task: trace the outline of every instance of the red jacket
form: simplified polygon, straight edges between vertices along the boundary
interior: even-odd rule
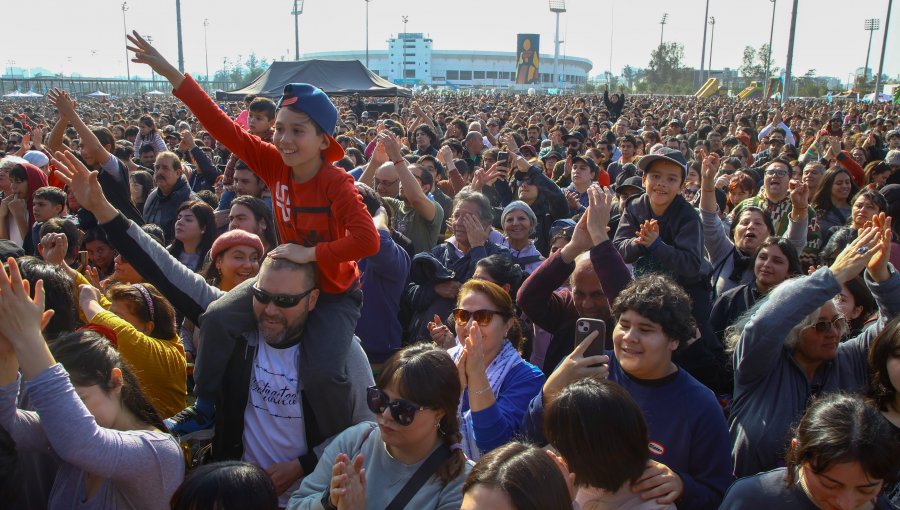
[[[172,93],[187,105],[209,133],[249,166],[267,185],[272,193],[276,225],[283,243],[291,242],[309,247],[315,246],[321,291],[332,294],[344,292],[353,286],[360,276],[356,261],[374,254],[379,250],[379,238],[373,222],[356,189],[353,177],[345,171],[326,163],[311,180],[300,184],[294,181],[291,167],[285,165],[276,147],[249,133],[227,116],[190,76],[186,75],[184,83]]]

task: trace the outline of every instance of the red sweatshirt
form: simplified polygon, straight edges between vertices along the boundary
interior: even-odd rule
[[[272,192],[276,225],[283,243],[291,242],[309,247],[315,246],[321,291],[334,294],[348,290],[359,279],[359,271],[355,261],[375,254],[379,248],[379,238],[373,222],[356,189],[353,176],[333,165],[325,164],[312,179],[304,183],[294,182],[291,167],[285,165],[276,147],[249,133],[228,117],[190,76],[186,75],[184,83],[172,93],[186,104],[210,134],[250,167],[265,182]]]

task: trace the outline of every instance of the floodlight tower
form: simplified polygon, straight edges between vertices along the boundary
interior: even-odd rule
[[[664,26],[668,23],[667,22],[668,13],[667,12],[663,14],[663,15],[660,22],[661,28],[660,45],[660,49],[663,45]]]
[[[558,66],[560,43],[561,43],[559,27],[560,23],[560,14],[566,12],[565,0],[549,0],[549,10],[556,15],[555,43],[552,82],[554,87],[559,87],[558,76]]]
[[[295,60],[299,61],[299,17],[303,12],[304,4],[305,0],[294,0],[294,8],[291,13],[295,18]]]

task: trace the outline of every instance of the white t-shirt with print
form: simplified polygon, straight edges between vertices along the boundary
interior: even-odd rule
[[[249,397],[244,415],[243,447],[244,446],[243,460],[265,469],[276,463],[297,459],[308,452],[303,415],[298,368],[299,345],[281,349],[273,348],[258,334],[259,344],[251,372]],[[279,502],[284,507],[292,492],[299,486],[299,479],[293,487],[284,492]]]

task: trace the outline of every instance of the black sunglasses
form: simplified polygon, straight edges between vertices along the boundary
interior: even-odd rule
[[[581,143],[582,142],[574,141],[570,141],[572,142],[567,142],[567,144],[566,145],[570,147],[578,147]]]
[[[408,426],[413,422],[417,411],[429,409],[429,408],[415,404],[409,401],[403,399],[399,399],[391,401],[386,393],[376,386],[367,387],[367,404],[370,411],[377,415],[383,414],[386,409],[390,409],[391,415],[394,420],[402,426]]]
[[[316,289],[314,288],[310,289],[300,294],[293,295],[277,294],[273,294],[265,291],[254,285],[251,287],[254,298],[265,306],[271,302],[277,307],[282,308],[290,308],[297,305],[298,303]]]
[[[453,309],[453,316],[457,323],[464,324],[469,322],[469,320],[474,318],[475,322],[481,326],[488,326],[492,320],[495,314],[505,317],[506,315],[498,311],[484,309],[471,312],[461,308]]]

